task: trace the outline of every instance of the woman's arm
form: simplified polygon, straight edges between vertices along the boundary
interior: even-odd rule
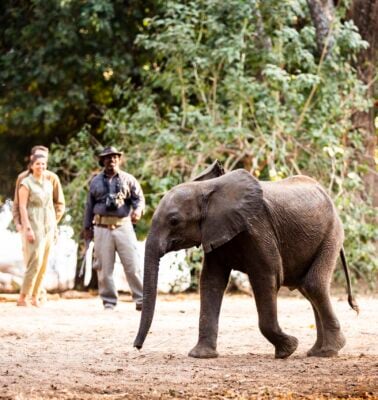
[[[27,204],[29,195],[29,191],[28,188],[23,185],[21,185],[19,191],[19,207],[21,218],[22,229],[25,234],[28,241],[30,242],[34,242],[35,238],[35,236],[30,223],[29,217],[27,211]]]

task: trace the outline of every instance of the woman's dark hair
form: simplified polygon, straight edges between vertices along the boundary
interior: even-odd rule
[[[46,147],[42,145],[35,145],[37,146],[33,146],[31,150],[31,155],[33,155],[38,151],[42,151],[46,153],[47,154],[49,153],[49,149]]]
[[[32,169],[32,165],[39,159],[46,159],[46,163],[47,162],[47,158],[46,155],[38,154],[33,154],[30,158],[30,163],[29,161],[28,168],[29,172],[33,173]]]

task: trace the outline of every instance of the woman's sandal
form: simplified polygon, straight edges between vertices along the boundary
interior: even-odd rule
[[[30,304],[25,300],[18,300],[17,302],[17,306],[26,307],[28,307]]]
[[[32,298],[31,302],[32,306],[36,307],[40,307],[41,305],[40,301],[38,299],[34,298]]]

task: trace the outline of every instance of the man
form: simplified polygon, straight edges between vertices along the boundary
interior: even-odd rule
[[[137,241],[133,226],[141,217],[145,206],[145,199],[140,185],[134,176],[119,169],[122,153],[113,147],[106,147],[99,156],[99,164],[103,167],[103,171],[94,177],[91,181],[84,214],[84,235],[86,240],[91,240],[94,236],[94,253],[95,257],[94,266],[97,270],[99,291],[105,309],[111,310],[116,306],[118,297],[113,277],[115,255],[117,251],[123,266],[133,298],[136,304],[136,308],[139,312],[142,307],[143,290],[140,275],[140,262],[137,250]]]
[[[61,184],[59,179],[57,175],[50,171],[46,170],[45,173],[47,178],[51,183],[53,187],[53,202],[56,216],[57,224],[61,219],[65,210],[65,201]],[[12,209],[13,219],[17,231],[20,232],[22,228],[21,221],[21,217],[19,207],[19,194],[20,184],[25,177],[29,175],[30,171],[26,170],[18,175],[16,182],[13,205]],[[39,145],[32,147],[30,157],[37,155],[45,156],[47,160],[49,151],[47,147]]]

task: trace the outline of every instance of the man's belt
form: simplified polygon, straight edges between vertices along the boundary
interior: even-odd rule
[[[94,217],[94,224],[97,226],[104,227],[110,229],[114,229],[118,227],[122,226],[129,217],[123,217],[121,218],[113,216],[105,216],[97,215],[97,213]]]

